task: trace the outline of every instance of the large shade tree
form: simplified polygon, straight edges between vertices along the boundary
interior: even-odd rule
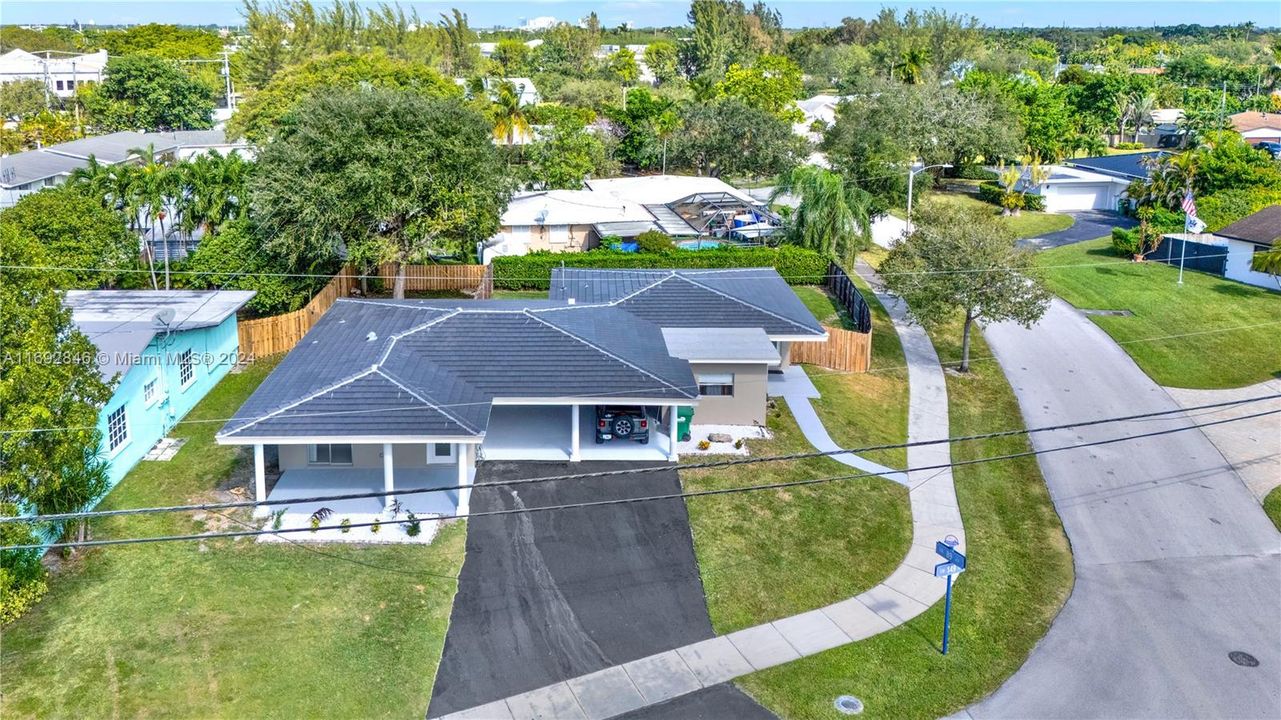
[[[689,103],[681,111],[681,131],[673,135],[671,142],[671,164],[691,168],[702,176],[772,176],[788,172],[803,156],[806,150],[804,140],[794,135],[789,124],[767,110],[756,108],[735,97],[724,97],[705,103]]]
[[[968,371],[971,330],[975,321],[988,322],[1014,321],[1028,326],[1040,319],[1048,306],[1049,295],[1035,269],[1032,252],[1015,247],[1014,237],[998,215],[983,209],[957,209],[947,205],[926,203],[914,220],[914,232],[894,246],[878,269],[890,290],[905,300],[911,317],[924,326],[938,326],[963,317],[961,372]]]
[[[107,65],[102,83],[86,85],[78,94],[88,113],[91,123],[102,131],[198,129],[211,127],[214,92],[210,86],[192,77],[175,61],[147,55],[130,55],[111,59]]]
[[[359,89],[311,97],[287,117],[280,134],[263,148],[250,181],[252,208],[271,250],[288,258],[297,268],[331,264],[342,256],[362,263],[391,262],[398,264],[394,296],[404,297],[404,264],[440,255],[467,256],[478,242],[495,234],[513,187],[498,149],[492,144],[490,122],[457,99],[428,98],[408,91]]]
[[[0,212],[0,222],[34,238],[43,246],[41,256],[52,266],[67,268],[64,287],[94,288],[113,285],[128,271],[136,268],[139,254],[137,237],[128,230],[124,216],[116,211],[103,207],[101,201],[84,192],[82,186],[74,185],[28,194],[12,207]]]

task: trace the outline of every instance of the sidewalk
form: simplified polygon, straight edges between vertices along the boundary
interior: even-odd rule
[[[951,534],[960,540],[959,550],[965,551],[964,533],[950,470],[907,474],[913,521],[913,542],[903,563],[882,583],[859,595],[828,606],[678,648],[446,716],[450,719],[521,720],[528,718],[603,719],[662,702],[768,668],[879,634],[918,616],[945,595],[945,581],[932,575],[933,566],[941,560],[934,554],[934,543]],[[877,293],[890,314],[905,350],[910,386],[908,441],[948,437],[949,431],[945,380],[933,345],[922,328],[907,324],[904,308],[896,299]],[[935,465],[950,462],[949,446],[941,444],[907,448],[908,467]],[[860,274],[870,278],[871,269],[860,265]]]
[[[833,441],[809,400],[821,396],[801,366],[793,365],[784,369],[782,375],[771,373],[768,383],[768,396],[780,397],[785,400],[804,436],[817,451],[830,452],[841,449],[840,445]],[[871,472],[903,485],[909,484],[906,473],[892,469],[851,453],[841,453],[830,456],[836,461],[865,472]]]

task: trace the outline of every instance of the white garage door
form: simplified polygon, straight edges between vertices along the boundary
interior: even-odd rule
[[[1110,209],[1108,184],[1076,184],[1072,185],[1060,185],[1054,188],[1052,192],[1046,196],[1046,210],[1053,212],[1098,209]]]

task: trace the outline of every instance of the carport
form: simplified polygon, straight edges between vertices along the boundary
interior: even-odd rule
[[[652,425],[649,444],[627,441],[610,441],[600,444],[595,443],[596,404],[546,405],[508,405],[495,403],[491,409],[487,433],[481,449],[483,459],[493,461],[522,461],[575,462],[583,460],[676,461],[678,457],[670,438],[676,413],[668,411],[669,419],[665,422],[651,410]]]

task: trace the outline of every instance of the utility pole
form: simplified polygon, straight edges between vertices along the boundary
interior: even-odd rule
[[[46,51],[46,54],[42,62],[43,78],[44,84],[44,94],[46,109],[47,111],[50,107],[49,74],[48,67],[49,51]]]
[[[225,81],[226,104],[228,112],[234,110],[234,106],[232,82],[229,66],[229,51],[223,50],[222,55],[223,74]]]

